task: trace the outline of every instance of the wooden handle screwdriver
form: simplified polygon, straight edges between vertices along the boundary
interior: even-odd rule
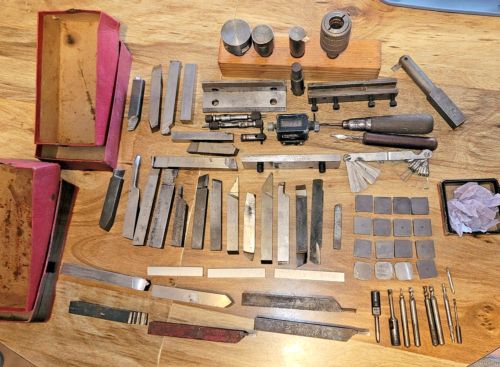
[[[369,145],[391,147],[410,149],[422,149],[435,150],[438,145],[437,139],[430,137],[411,136],[403,135],[370,133],[364,133],[363,135],[359,136],[336,134],[332,134],[331,136],[340,140],[345,140],[358,141],[365,145]]]

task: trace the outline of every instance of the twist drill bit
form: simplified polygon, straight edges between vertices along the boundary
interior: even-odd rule
[[[391,342],[391,345],[396,346],[397,346],[401,345],[400,340],[398,321],[395,315],[393,302],[393,298],[392,289],[388,289],[388,295],[390,311],[389,326]]]
[[[420,347],[421,345],[419,328],[418,315],[416,306],[416,302],[414,296],[414,292],[412,287],[409,287],[408,292],[409,290],[409,295],[410,311],[412,326],[414,339],[414,343],[416,347]]]
[[[453,294],[455,294],[455,290],[454,283],[452,277],[451,272],[449,268],[446,268],[446,272],[450,288]]]
[[[435,296],[434,288],[433,286],[429,286],[430,299],[435,326],[438,339],[440,345],[444,345],[444,338],[443,331],[440,318],[439,310],[436,297]]]
[[[372,315],[374,316],[375,326],[375,335],[377,343],[380,343],[380,322],[379,318],[381,314],[380,293],[379,291],[371,291],[371,301]]]
[[[432,345],[435,346],[439,344],[436,327],[432,310],[432,307],[427,286],[423,286],[424,298],[425,307],[427,316]]]
[[[462,337],[461,328],[459,323],[458,312],[456,301],[456,299],[453,299],[454,312],[455,316],[455,327],[456,339],[458,344],[462,344]]]
[[[455,341],[455,336],[453,322],[450,305],[447,293],[446,287],[444,283],[442,283],[443,300],[444,302],[445,310],[447,321],[448,326],[450,334],[450,338],[453,344]]]
[[[401,317],[402,328],[403,334],[404,346],[408,348],[409,346],[410,348],[410,340],[408,322],[407,314],[406,309],[406,304],[403,292],[403,290],[401,287],[400,292],[399,301]]]

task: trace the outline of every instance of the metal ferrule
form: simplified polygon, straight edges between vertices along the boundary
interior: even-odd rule
[[[342,127],[343,129],[347,129],[353,131],[367,131],[371,130],[371,118],[360,118],[356,119],[351,119],[342,121]]]

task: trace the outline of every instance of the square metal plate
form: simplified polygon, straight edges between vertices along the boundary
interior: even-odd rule
[[[371,257],[372,247],[372,242],[369,240],[359,239],[355,239],[354,246],[354,256],[356,257],[369,258]]]
[[[369,235],[373,234],[372,233],[372,219],[368,217],[364,217],[356,216],[354,218],[354,234]]]
[[[388,280],[393,279],[394,275],[393,265],[389,262],[378,262],[376,263],[375,264],[375,277],[380,280]]]
[[[392,214],[392,205],[393,205],[391,197],[375,197],[374,200],[374,213],[379,214]]]
[[[429,202],[427,197],[415,197],[411,198],[411,210],[413,215],[428,215],[429,213]]]
[[[413,278],[413,268],[411,263],[409,262],[399,262],[394,265],[396,277],[399,280],[405,281],[414,279]]]
[[[355,198],[355,211],[358,212],[365,212],[372,213],[373,211],[373,196],[371,195],[356,195]]]
[[[394,237],[407,237],[411,236],[411,220],[407,219],[394,219],[393,222],[393,227]]]
[[[394,258],[394,241],[392,240],[378,240],[374,243],[376,244],[376,258],[379,259],[390,259]]]
[[[438,275],[437,269],[434,260],[418,260],[416,266],[417,264],[417,270],[419,274],[420,279],[436,278]]]
[[[411,214],[411,201],[409,197],[394,197],[393,200],[393,210],[394,214]]]
[[[413,222],[413,230],[414,236],[422,237],[423,236],[432,236],[432,226],[431,221],[428,217],[424,219],[414,219]]]
[[[373,221],[373,235],[376,236],[390,236],[392,232],[391,228],[392,224],[390,219],[380,218],[374,218]]]
[[[413,244],[411,240],[399,239],[395,239],[394,243],[395,249],[395,257],[398,258],[412,258],[413,256]]]
[[[354,278],[360,280],[370,280],[372,277],[373,270],[372,269],[372,265],[368,263],[362,262],[355,262],[354,267]]]
[[[432,240],[417,240],[416,243],[416,247],[417,257],[420,259],[434,259],[435,257],[435,250],[434,241]]]

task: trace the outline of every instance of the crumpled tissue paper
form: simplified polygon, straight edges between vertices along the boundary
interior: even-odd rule
[[[500,223],[499,219],[495,219],[499,211],[498,206],[500,206],[500,194],[493,194],[491,191],[475,182],[469,182],[455,189],[454,194],[454,198],[447,202],[449,222],[460,237],[464,233],[479,232],[484,232]]]

